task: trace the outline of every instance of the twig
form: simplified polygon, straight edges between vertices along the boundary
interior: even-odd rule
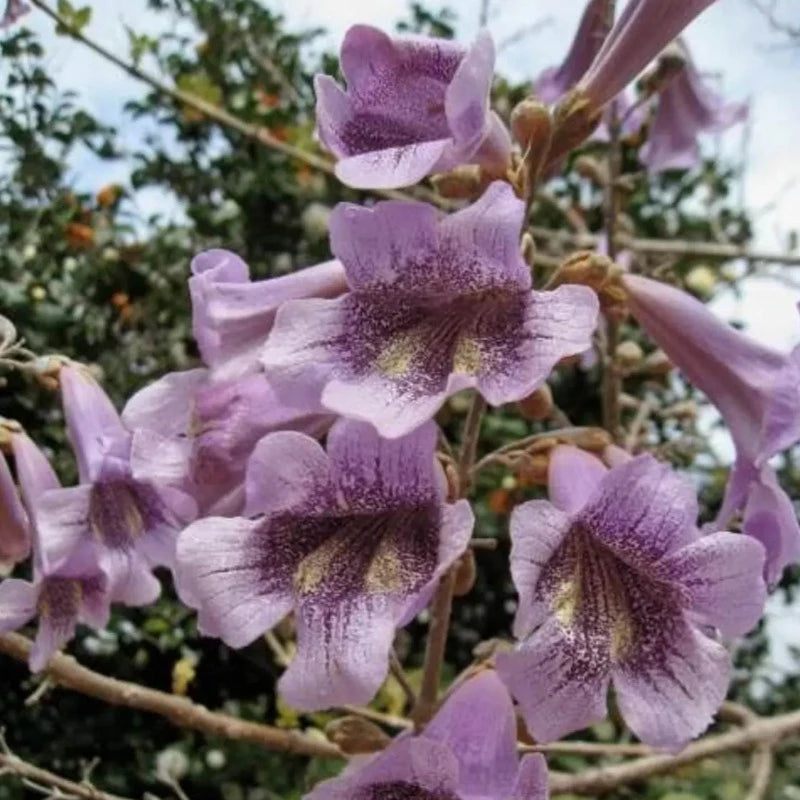
[[[409,682],[404,669],[394,649],[390,651],[390,670],[392,674],[398,682],[402,689],[406,698],[409,708],[413,709],[416,704],[417,700],[416,692]]]
[[[99,674],[82,666],[69,656],[57,653],[45,668],[45,673],[57,684],[108,703],[160,715],[178,726],[233,740],[250,741],[267,749],[321,757],[342,757],[341,751],[335,746],[297,731],[290,731],[239,719],[230,715],[212,711],[183,697],[170,694]],[[0,636],[0,651],[20,661],[27,661],[32,644],[30,640],[20,634],[10,633]]]
[[[800,734],[800,710],[771,718],[764,718],[737,730],[707,737],[691,744],[677,755],[652,755],[628,763],[604,767],[573,775],[551,774],[550,785],[551,793],[599,794],[613,790],[620,786],[641,781],[656,775],[667,773],[704,758],[716,756],[723,753],[752,748],[766,741],[775,742],[783,738]]]
[[[486,402],[480,394],[475,392],[464,426],[464,432],[458,460],[458,470],[460,493],[462,497],[467,493],[469,487],[471,472],[475,459],[481,424],[486,407]]]
[[[338,708],[347,714],[358,716],[375,723],[399,730],[405,730],[412,727],[413,723],[410,719],[380,712],[370,708],[351,705],[343,705]]]
[[[624,445],[625,450],[632,453],[635,448],[644,425],[653,410],[651,404],[646,400],[642,400],[638,405],[637,413],[631,423]]]
[[[640,756],[654,754],[654,750],[646,745],[636,744],[609,744],[593,742],[569,741],[546,744],[518,745],[519,753],[536,752],[558,754],[570,754],[586,756]]]
[[[754,751],[751,763],[751,770],[752,780],[750,788],[745,800],[765,800],[769,789],[774,763],[773,749],[770,743],[765,743],[760,746]]]
[[[37,784],[46,786],[57,791],[59,796],[63,797],[62,792],[70,796],[90,800],[128,800],[127,798],[104,792],[90,784],[78,783],[26,762],[14,755],[0,754],[0,768],[2,772],[14,774],[24,781],[32,781]],[[48,792],[52,797],[54,792]]]

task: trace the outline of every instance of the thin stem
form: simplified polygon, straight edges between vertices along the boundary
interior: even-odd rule
[[[285,730],[240,719],[224,713],[214,712],[183,697],[159,691],[99,674],[77,663],[74,658],[61,654],[55,654],[43,671],[54,683],[111,704],[157,714],[178,726],[233,740],[250,741],[268,749],[314,756],[341,758],[343,753],[335,746],[297,731]],[[27,661],[32,645],[31,641],[20,634],[10,633],[0,636],[0,651],[20,661]]]
[[[409,708],[413,709],[415,707],[417,700],[416,692],[409,682],[404,669],[394,649],[390,651],[390,670],[392,674],[398,682],[404,692]]]
[[[409,719],[376,711],[365,707],[349,705],[343,705],[338,708],[347,714],[358,716],[371,722],[399,730],[405,730],[413,727],[413,722]]]
[[[476,391],[465,422],[461,449],[458,461],[458,469],[460,496],[465,496],[469,489],[471,471],[475,462],[481,424],[486,407],[486,402],[480,394]]]
[[[517,750],[521,753],[536,752],[558,754],[572,754],[586,756],[638,756],[649,755],[655,752],[651,747],[639,744],[609,744],[593,742],[567,741],[547,744],[519,745]]]

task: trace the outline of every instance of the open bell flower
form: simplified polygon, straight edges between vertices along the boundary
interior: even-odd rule
[[[17,496],[19,518],[26,527],[26,540],[33,542],[34,563],[32,581],[10,578],[0,582],[0,633],[15,631],[38,617],[38,627],[29,658],[29,666],[34,673],[42,670],[53,654],[74,636],[76,625],[80,622],[102,629],[108,623],[110,602],[106,577],[96,564],[83,553],[77,552],[54,570],[44,570],[40,556],[41,537],[34,523],[34,511],[43,493],[59,486],[58,480],[45,456],[25,434],[10,435],[24,505],[30,511],[27,516]],[[4,500],[10,491],[16,492],[13,482],[7,483],[3,468],[5,463],[0,456],[0,491]]]
[[[578,88],[589,101],[591,108],[599,110],[613,99],[675,38],[703,11],[715,0],[629,0],[610,32],[586,73],[579,82]]]
[[[342,265],[335,260],[298,270],[288,275],[252,282],[247,264],[234,253],[218,248],[199,253],[192,261],[189,285],[192,307],[192,330],[203,360],[214,379],[232,379],[258,370],[258,353],[272,327],[277,308],[286,300],[310,297],[335,297],[347,289]]]
[[[539,754],[528,754],[519,759],[516,750],[516,719],[509,694],[495,673],[487,670],[468,680],[456,689],[420,735],[401,735],[382,752],[374,756],[354,758],[342,774],[319,784],[303,800],[513,800],[547,800],[547,772],[544,758]]]
[[[261,354],[267,377],[283,403],[312,411],[322,408],[373,424],[384,437],[402,436],[433,416],[447,398],[466,388],[475,387],[493,405],[519,400],[539,387],[559,360],[587,349],[597,320],[598,297],[587,287],[565,285],[553,291],[532,292],[530,270],[518,251],[524,206],[507,183],[494,182],[475,204],[448,216],[440,216],[434,207],[420,202],[381,202],[370,208],[341,203],[331,216],[331,249],[344,265],[350,291],[338,299],[289,301],[279,309],[273,329]]]
[[[236,379],[214,380],[209,369],[200,368],[168,374],[134,394],[123,409],[122,419],[127,428],[132,431],[131,460],[133,472],[161,482],[178,486],[195,498],[202,515],[237,515],[241,513],[244,497],[244,479],[247,462],[257,441],[270,432],[281,430],[296,430],[315,437],[322,435],[335,419],[332,414],[300,414],[280,402],[262,373],[252,373]]]
[[[295,708],[309,710],[369,701],[386,677],[389,653],[395,630],[412,619],[426,604],[439,577],[465,550],[474,524],[469,502],[445,503],[443,474],[434,457],[436,430],[431,422],[402,439],[382,440],[370,425],[340,419],[328,433],[327,452],[312,438],[296,432],[271,433],[258,443],[247,467],[245,516],[238,518],[207,518],[194,522],[179,536],[176,576],[179,593],[187,604],[199,610],[198,625],[202,633],[219,638],[237,649],[255,640],[293,610],[298,634],[297,653],[278,685],[284,697]]]
[[[158,580],[152,575],[152,568],[159,565],[172,566],[177,533],[197,514],[195,501],[179,489],[152,481],[146,476],[134,475],[131,465],[131,434],[123,425],[110,399],[84,369],[76,365],[61,367],[59,377],[68,432],[78,465],[80,485],[43,492],[36,505],[34,522],[42,541],[41,558],[44,571],[50,574],[75,558],[98,564],[108,579],[112,600],[134,605],[151,603],[160,591]]]
[[[511,573],[520,598],[513,631],[521,643],[513,653],[497,655],[497,670],[518,702],[529,729],[537,741],[550,742],[606,716],[607,687],[613,682],[620,711],[630,729],[646,744],[675,751],[707,727],[725,697],[731,668],[728,652],[710,635],[713,628],[727,635],[743,635],[758,622],[767,595],[762,577],[764,550],[752,537],[724,532],[701,536],[695,525],[698,507],[693,486],[647,454],[607,469],[599,459],[571,446],[558,446],[551,456],[548,479],[550,501],[531,501],[515,508],[511,520]]]
[[[672,169],[691,169],[699,165],[701,160],[698,142],[699,134],[720,132],[747,118],[749,107],[747,103],[728,103],[707,85],[683,44],[684,65],[659,94],[657,112],[646,144],[641,153],[641,159],[651,173]]]
[[[489,31],[482,30],[470,49],[448,40],[418,36],[390,37],[378,29],[363,25],[350,27],[343,41],[340,56],[341,70],[347,82],[346,92],[328,75],[317,75],[314,82],[317,99],[316,113],[319,139],[338,159],[336,175],[344,184],[358,188],[392,188],[415,184],[430,173],[446,171],[463,164],[478,163],[502,173],[511,154],[510,136],[498,116],[489,109],[495,57],[494,46]]]
[[[693,385],[705,394],[720,412],[731,434],[736,450],[736,458],[715,527],[724,529],[738,510],[744,510],[743,530],[760,540],[767,552],[766,575],[768,582],[774,583],[787,565],[800,559],[800,528],[790,500],[780,487],[768,459],[800,440],[800,348],[787,356],[762,345],[720,320],[702,303],[687,293],[657,281],[630,274],[622,278],[629,295],[628,304],[634,317]]]

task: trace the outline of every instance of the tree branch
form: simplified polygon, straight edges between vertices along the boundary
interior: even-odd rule
[[[74,658],[57,653],[43,671],[54,683],[108,703],[160,715],[176,725],[233,740],[254,742],[268,749],[312,756],[339,758],[344,757],[339,748],[328,742],[316,739],[297,731],[290,731],[244,720],[219,712],[214,712],[185,698],[102,675],[80,665]],[[10,633],[0,636],[0,651],[20,661],[27,661],[32,644],[30,640],[20,634]]]
[[[551,773],[550,786],[553,795],[560,793],[583,794],[598,794],[616,789],[620,786],[638,782],[656,775],[664,774],[704,758],[739,750],[747,749],[794,735],[800,734],[800,710],[771,718],[761,718],[741,729],[707,737],[691,744],[677,755],[658,755],[648,756],[628,763],[595,769],[573,775]]]

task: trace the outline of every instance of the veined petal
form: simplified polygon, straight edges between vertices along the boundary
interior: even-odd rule
[[[409,143],[405,145],[380,149],[346,157],[338,161],[335,168],[336,177],[347,186],[363,189],[384,189],[411,186],[419,182],[428,174],[456,166],[455,159],[445,159],[446,154],[451,145],[449,139],[438,139],[430,141]]]
[[[192,400],[196,393],[208,380],[209,371],[204,368],[169,373],[134,394],[127,402],[122,413],[122,420],[130,430],[145,429],[167,436],[183,436],[190,430],[191,422]]]
[[[602,462],[595,456],[575,447],[564,445],[555,447],[550,456],[548,467],[548,495],[551,502],[558,508],[568,513],[574,513],[581,509],[595,493],[608,470]]]
[[[730,657],[723,647],[686,623],[682,618],[668,619],[661,617],[649,632],[653,645],[631,653],[631,658],[616,665],[613,671],[613,682],[617,692],[617,701],[627,724],[640,740],[655,747],[676,751],[707,728],[726,695],[730,673]]]
[[[8,578],[0,582],[0,633],[7,633],[18,629],[28,623],[37,613],[38,590],[35,586],[27,581],[12,578]]]
[[[598,496],[583,507],[575,521],[632,566],[646,566],[694,541],[699,536],[695,526],[698,513],[696,494],[691,483],[648,455],[642,455],[609,471],[602,479]]]
[[[689,609],[700,624],[714,626],[728,636],[744,635],[755,626],[763,613],[766,596],[766,589],[762,575],[765,556],[763,547],[752,537],[722,532],[707,535],[666,558],[660,566],[666,576],[682,585],[689,594]]]
[[[424,729],[422,737],[444,744],[455,755],[459,763],[458,788],[462,798],[496,798],[500,800],[511,797],[518,770],[518,761],[516,751],[516,719],[512,702],[507,690],[495,672],[486,671],[467,681],[455,691]]]
[[[18,494],[16,486],[4,456],[0,452],[0,562],[7,562],[16,563],[25,559],[31,551],[31,541],[28,519]]]
[[[110,399],[90,374],[80,366],[64,366],[59,372],[64,412],[70,440],[75,453],[81,482],[90,482],[96,478],[108,453],[120,454],[126,449],[129,435],[123,426],[119,416]]]
[[[182,600],[199,610],[198,627],[204,635],[221,637],[229,646],[239,648],[249,644],[280,621],[292,608],[292,577],[297,559],[287,557],[287,548],[280,549],[281,542],[276,540],[274,555],[270,558],[270,541],[266,538],[263,520],[208,518],[193,523],[179,535],[177,550],[176,583]]]
[[[36,524],[39,540],[40,551],[39,555],[45,574],[54,574],[61,568],[79,547],[84,544],[93,548],[91,527],[89,521],[89,511],[91,492],[91,485],[80,485],[75,487],[54,489],[46,492],[39,498],[36,514]]]
[[[539,627],[512,653],[499,653],[496,658],[497,671],[517,701],[528,728],[537,741],[545,743],[556,740],[570,732],[582,729],[606,716],[606,696],[610,680],[608,650],[606,643],[595,641],[594,635],[579,629],[573,632],[567,630],[552,616]]]
[[[34,515],[39,496],[48,490],[60,487],[60,482],[52,466],[46,456],[25,433],[16,433],[11,436],[12,449],[20,487],[21,496],[29,514]]]

